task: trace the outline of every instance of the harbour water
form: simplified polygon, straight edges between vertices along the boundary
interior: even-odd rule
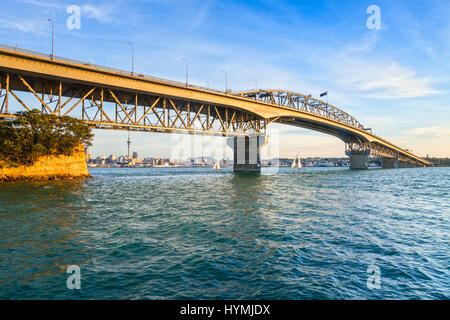
[[[448,299],[450,295],[450,168],[373,169],[364,171],[330,168],[303,168],[299,173],[285,167],[276,174],[265,172],[260,175],[235,175],[228,169],[218,172],[211,168],[115,169],[90,169],[95,178],[82,181],[56,181],[0,184],[0,299],[328,299]],[[68,290],[66,282],[70,275],[66,271],[69,265],[80,266],[81,289]],[[380,289],[368,287],[368,267],[380,269]]]

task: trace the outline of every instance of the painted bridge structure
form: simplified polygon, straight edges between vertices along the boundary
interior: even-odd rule
[[[260,150],[267,142],[266,128],[273,122],[306,128],[335,136],[345,142],[346,153],[350,158],[350,167],[354,169],[365,169],[370,158],[381,160],[384,168],[412,166],[427,166],[432,164],[424,159],[374,134],[353,117],[341,109],[307,95],[283,90],[257,90],[233,93],[229,91],[225,92],[130,72],[8,46],[0,45],[0,119],[9,120],[15,117],[13,110],[29,110],[39,108],[43,113],[80,118],[87,124],[96,129],[124,130],[150,132],[198,134],[228,136],[228,144],[234,149],[234,171],[260,171]]]

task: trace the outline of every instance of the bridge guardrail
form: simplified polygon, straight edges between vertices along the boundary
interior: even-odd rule
[[[128,76],[141,78],[174,84],[177,85],[186,87],[186,83],[152,76],[146,75],[140,73],[132,72],[116,68],[101,65],[84,61],[62,57],[54,55],[44,53],[26,49],[0,44],[0,48],[19,52],[24,53],[38,57],[43,58],[51,59],[60,61],[88,66],[103,70],[117,73]],[[224,94],[226,91],[222,91],[192,84],[188,84],[187,87],[200,89],[210,91],[216,92]]]

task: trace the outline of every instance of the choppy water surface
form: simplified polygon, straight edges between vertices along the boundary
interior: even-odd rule
[[[92,169],[91,173],[97,178],[83,181],[55,181],[32,183],[9,183],[0,185],[0,299],[40,299],[180,299],[350,299],[448,299],[450,295],[450,205],[449,201],[450,168],[427,168],[355,171],[332,169],[306,169],[297,174],[286,168],[277,174],[235,175],[228,171],[217,173],[210,169]],[[66,286],[68,264],[81,267],[81,290],[69,290]],[[366,269],[372,265],[379,267],[381,272],[381,289],[369,289],[366,284],[369,276]]]

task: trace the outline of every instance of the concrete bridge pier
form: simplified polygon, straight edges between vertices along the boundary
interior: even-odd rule
[[[349,151],[350,163],[350,169],[368,169],[368,156],[369,152],[365,151],[351,151],[350,153]]]
[[[383,158],[382,161],[382,167],[386,169],[387,168],[398,168],[399,166],[399,162],[397,158]]]
[[[409,166],[410,167],[422,167],[425,165],[421,165],[420,163],[414,161],[410,161]]]
[[[398,168],[406,168],[410,167],[410,162],[408,161],[398,161]]]
[[[234,172],[254,172],[259,173],[261,170],[261,165],[260,150],[266,143],[266,135],[255,135],[253,136],[241,136],[231,137],[227,139],[227,145],[233,149],[234,160],[233,169]]]

